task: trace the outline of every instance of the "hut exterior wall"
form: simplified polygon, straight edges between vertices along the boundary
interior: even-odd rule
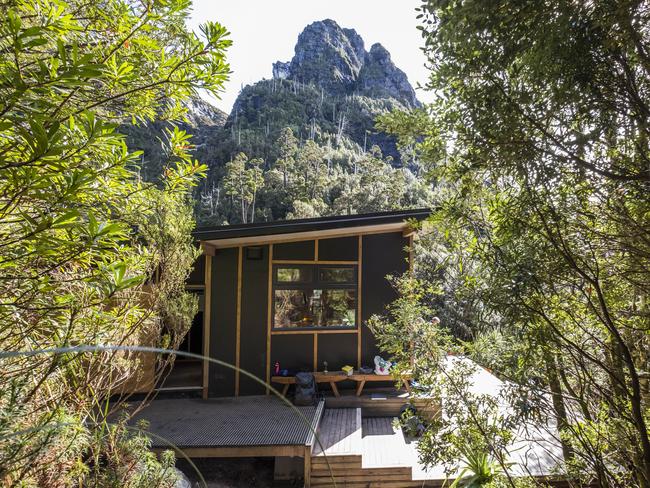
[[[323,239],[259,246],[249,255],[246,247],[219,249],[213,257],[212,268],[210,332],[210,356],[234,364],[266,381],[268,371],[272,376],[275,363],[279,362],[281,368],[293,371],[323,369],[323,361],[327,361],[329,370],[336,370],[345,365],[372,365],[374,356],[381,353],[374,337],[366,324],[371,315],[384,313],[386,305],[396,298],[396,292],[384,277],[400,274],[408,270],[408,256],[405,250],[410,241],[399,232],[377,234],[354,236]],[[272,331],[269,323],[270,276],[270,261],[354,262],[358,264],[361,283],[359,301],[361,323],[357,325],[361,330],[342,330],[304,329]],[[265,387],[243,375],[221,366],[209,365],[208,396],[252,395],[264,393]]]

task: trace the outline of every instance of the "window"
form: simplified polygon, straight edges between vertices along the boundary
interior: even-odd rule
[[[274,303],[273,324],[274,328],[325,327],[352,328],[356,327],[357,307],[357,266],[307,265],[275,265],[273,272],[273,291]]]

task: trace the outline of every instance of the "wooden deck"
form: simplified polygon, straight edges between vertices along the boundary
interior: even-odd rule
[[[335,479],[337,487],[352,488],[406,488],[447,486],[452,482],[447,479],[442,465],[426,468],[420,464],[417,448],[417,440],[408,438],[395,424],[395,418],[387,417],[361,418],[360,408],[354,409],[326,410],[321,423],[319,435],[324,442],[324,451],[314,448],[311,460],[311,475],[310,479],[312,487],[333,487]],[[537,456],[526,463],[527,471],[552,486],[561,487],[569,486],[565,481],[548,478],[554,464],[547,464],[540,470],[534,470],[534,464],[539,462],[541,458]],[[513,457],[513,461],[523,462]]]
[[[336,485],[347,488],[367,488],[371,487],[402,488],[428,486],[441,486],[444,479],[428,480],[413,480],[413,463],[418,461],[415,447],[406,444],[402,435],[392,427],[392,418],[361,418],[361,408],[354,409],[326,409],[319,430],[319,437],[323,446],[322,450],[315,444],[311,461],[311,475],[310,479],[312,487],[328,487]]]
[[[420,413],[438,411],[437,403],[425,398],[416,398],[410,397],[408,392],[403,389],[397,390],[394,388],[366,388],[362,396],[356,396],[354,390],[340,390],[341,395],[337,397],[328,394],[324,395],[325,405],[326,409],[337,408],[360,408],[362,417],[398,417],[403,406],[410,402],[414,403]]]
[[[445,474],[441,466],[425,469],[419,462],[416,440],[407,438],[395,424],[395,416],[391,415],[380,417],[363,415],[364,410],[376,411],[398,409],[408,400],[401,393],[385,394],[375,392],[372,396],[356,397],[353,391],[338,398],[328,397],[316,406],[291,408],[275,397],[263,396],[214,399],[177,399],[155,400],[134,419],[134,423],[141,419],[148,420],[153,446],[157,450],[169,449],[171,444],[186,456],[195,458],[218,457],[276,457],[276,470],[280,461],[284,463],[290,458],[298,462],[295,479],[305,474],[305,487],[334,487],[333,476],[338,487],[351,488],[393,488],[442,487],[445,482]],[[534,442],[521,438],[522,448],[513,460],[541,478],[550,474],[553,459],[543,457],[553,451],[543,443],[548,440],[541,437]],[[331,404],[346,404],[353,406],[333,408]]]
[[[322,417],[320,425],[317,434],[318,438],[314,443],[313,456],[319,457],[328,456],[332,457],[339,456],[361,456],[361,441],[362,437],[361,426],[361,411],[358,409],[326,409]]]
[[[318,426],[324,407],[322,402],[316,406],[298,407],[291,408],[276,398],[268,396],[251,396],[235,398],[209,399],[178,399],[154,400],[132,420],[133,426],[140,420],[148,420],[152,441],[152,447],[159,450],[175,447],[190,457],[242,457],[287,456],[308,457],[314,440],[313,432]]]

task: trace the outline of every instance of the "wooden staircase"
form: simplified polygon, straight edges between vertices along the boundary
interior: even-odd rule
[[[328,487],[347,488],[408,488],[442,486],[442,480],[413,480],[413,448],[409,447],[401,434],[396,436],[391,424],[392,418],[370,418],[361,420],[361,408],[343,408],[341,409],[326,409],[321,420],[318,435],[321,444],[316,443],[312,452],[310,482],[312,488]]]

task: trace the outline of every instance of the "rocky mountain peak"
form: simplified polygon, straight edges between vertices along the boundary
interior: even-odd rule
[[[365,50],[363,38],[353,29],[342,28],[333,20],[327,19],[309,24],[299,36],[295,48],[295,55],[289,63],[278,62],[273,65],[273,78],[284,78],[320,86],[330,94],[337,95],[361,94],[381,98],[394,98],[408,107],[419,106],[415,93],[403,71],[395,66],[387,50],[380,44],[374,44],[369,52]]]
[[[378,97],[392,97],[406,103],[407,106],[415,107],[420,105],[413,88],[409,82],[405,73],[394,65],[391,59],[390,53],[379,43],[374,43],[367,54],[357,83],[359,90],[371,96]]]

